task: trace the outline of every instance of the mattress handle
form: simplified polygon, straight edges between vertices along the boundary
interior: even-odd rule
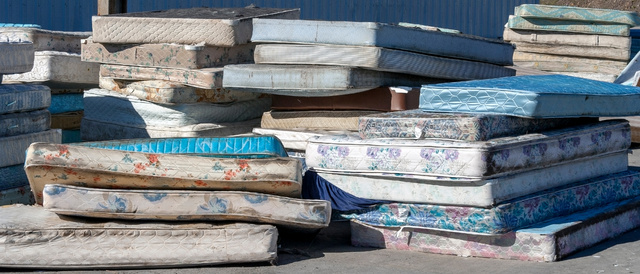
[[[11,102],[6,104],[6,106],[10,106],[18,102],[14,100],[14,101]]]

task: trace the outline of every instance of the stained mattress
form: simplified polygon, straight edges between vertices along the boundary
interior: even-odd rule
[[[417,52],[428,54],[483,62],[501,65],[510,65],[513,48],[510,44],[498,40],[494,40],[473,36],[436,31],[371,22],[348,22],[305,20],[289,20],[255,19],[253,23],[254,32],[251,41],[256,42],[285,42],[313,44],[327,44],[361,46],[373,46]]]
[[[252,131],[254,134],[272,136],[276,136],[283,143],[284,147],[290,150],[294,150],[303,151],[306,149],[308,139],[315,136],[322,136],[340,134],[346,133],[343,131],[325,131],[317,130],[319,131],[285,130],[274,129],[260,128],[254,128]]]
[[[617,152],[619,153],[608,154],[563,162],[558,165],[529,171],[499,178],[484,180],[447,180],[443,178],[424,179],[407,176],[386,177],[363,174],[322,172],[317,173],[327,181],[346,192],[360,198],[393,201],[407,203],[427,203],[482,207],[490,207],[507,200],[547,189],[613,173],[627,171],[628,157],[627,152]]]
[[[502,234],[554,218],[593,208],[601,207],[613,202],[620,201],[640,196],[640,174],[636,171],[621,172],[558,188],[552,189],[504,202],[492,208],[486,208],[451,206],[432,204],[410,204],[400,203],[380,204],[353,214],[344,213],[345,217],[358,220],[371,225],[393,227],[409,226],[442,230],[458,231],[464,233],[485,234],[489,235]]]
[[[629,59],[629,49],[624,49],[601,47],[566,45],[553,45],[524,42],[512,42],[516,47],[518,51],[525,52],[549,54],[565,56],[578,57],[593,58],[609,60],[628,61]]]
[[[206,89],[222,88],[222,78],[223,68],[186,69],[162,68],[142,67],[118,65],[113,65],[101,64],[99,76],[117,79],[128,80],[161,80],[170,81],[179,84]]]
[[[605,35],[572,33],[547,31],[524,30],[505,28],[503,34],[504,40],[514,42],[523,42],[563,46],[568,45],[593,47],[612,48],[626,50],[627,52],[630,50],[631,42],[631,38],[629,37]]]
[[[51,128],[66,129],[80,129],[81,123],[83,116],[83,111],[77,111],[75,112],[68,112],[51,115]]]
[[[75,53],[81,53],[81,40],[90,37],[92,32],[80,32],[58,31],[46,30],[38,28],[14,27],[16,28],[0,28],[0,41],[24,41],[33,43],[35,51],[55,51]]]
[[[89,62],[138,66],[195,69],[211,67],[220,67],[229,64],[253,63],[253,54],[256,45],[252,43],[248,44],[239,45],[232,47],[221,47],[197,45],[184,45],[168,43],[162,44],[107,44],[95,43],[90,39],[82,40],[82,61]]]
[[[0,190],[0,208],[1,206],[17,204],[31,205],[35,204],[35,200],[30,188],[28,184],[22,186],[14,188],[4,190]]]
[[[69,93],[67,94],[51,94],[51,104],[48,109],[51,114],[58,114],[68,112],[81,111],[84,109],[83,98],[83,93]]]
[[[532,119],[501,115],[470,114],[458,113],[443,113],[427,112],[420,110],[410,110],[394,112],[372,114],[360,117],[358,123],[358,129],[360,137],[369,139],[378,138],[401,138],[418,139],[427,138],[448,139],[468,141],[485,141],[496,138],[521,135],[564,127],[569,127],[596,121],[596,118],[558,119]]]
[[[404,174],[416,176],[450,177],[474,179],[489,179],[557,164],[563,161],[618,151],[626,151],[631,144],[630,129],[627,120],[615,120],[574,127],[510,137],[506,137],[476,142],[464,142],[430,139],[363,139],[354,134],[310,137],[306,150],[306,162],[309,167],[318,170],[381,174]]]
[[[45,186],[43,194],[43,208],[64,215],[118,219],[185,221],[222,221],[253,222],[277,225],[293,229],[314,231],[328,226],[331,214],[331,207],[328,201],[321,200],[297,199],[257,193],[233,191],[190,191],[168,190],[126,190],[100,189],[50,184]]]
[[[38,110],[34,111],[24,112],[6,114],[0,115],[0,137],[13,136],[44,131],[48,129],[51,122],[51,118],[50,113],[46,110]]]
[[[27,177],[22,164],[17,164],[19,165],[14,165],[0,168],[0,191],[7,190],[16,189],[16,188],[28,186],[29,184]]]
[[[627,62],[609,60],[574,57],[562,56],[540,53],[534,53],[515,51],[514,54],[514,63],[519,66],[523,67],[532,68],[545,71],[562,72],[576,72],[599,73],[620,74],[627,65]]]
[[[291,96],[273,95],[272,100],[272,109],[277,110],[366,110],[389,111],[397,111],[418,108],[420,88],[414,88],[382,87],[366,91],[347,95],[322,97],[309,97]]]
[[[416,76],[369,70],[351,67],[331,66],[283,65],[247,64],[245,65],[228,65],[224,67],[223,87],[227,89],[281,95],[311,97],[316,97],[352,94],[384,86],[419,86],[427,83],[444,82],[442,80]]]
[[[26,42],[7,42],[5,40],[1,40],[5,42],[0,42],[0,49],[3,53],[0,57],[0,74],[24,73],[30,71],[34,65],[34,48],[32,43]]]
[[[61,143],[61,132],[58,130],[48,130],[44,131],[0,138],[0,155],[4,155],[0,159],[0,167],[6,167],[21,164],[25,162],[25,151],[31,143],[38,142]]]
[[[90,119],[115,122],[135,126],[150,126],[179,127],[205,123],[224,123],[239,122],[257,118],[270,108],[271,98],[263,98],[247,101],[223,104],[202,103],[167,105],[154,103],[139,99],[136,97],[123,95],[119,93],[102,89],[91,89],[84,92],[84,117]]]
[[[256,46],[255,57],[255,64],[314,65],[324,65],[356,67],[374,70],[416,75],[426,77],[455,80],[465,80],[495,78],[515,75],[515,71],[502,66],[479,62],[448,58],[399,50],[388,49],[379,47],[362,46],[316,45],[272,44],[266,44]]]
[[[0,222],[0,237],[7,240],[0,245],[0,267],[47,269],[107,269],[165,267],[178,267],[236,263],[261,262],[274,262],[277,257],[277,245],[278,231],[274,226],[237,223],[233,224],[219,224],[188,222],[184,223],[166,222],[146,222],[124,221],[113,222],[106,220],[63,217],[39,207],[33,206],[0,207],[0,214],[4,217]]]
[[[269,18],[298,19],[300,15],[300,9],[247,8],[204,8],[176,9],[169,10],[118,14],[92,17],[93,41],[100,43],[119,43],[123,44],[132,43],[146,44],[155,43],[169,43],[192,44],[203,43],[207,45],[231,47],[249,42],[252,34],[252,18]]]
[[[580,21],[595,23],[622,24],[632,26],[640,25],[640,18],[636,12],[607,9],[585,8],[565,6],[539,5],[537,4],[523,4],[515,8],[515,15],[527,18],[561,19],[563,20]]]
[[[35,53],[35,59],[32,71],[20,74],[3,75],[5,80],[24,82],[41,82],[53,87],[61,87],[68,88],[74,86],[84,87],[97,86],[98,82],[98,77],[99,65],[94,63],[81,62],[80,54],[54,51],[39,51]]]
[[[100,77],[100,88],[117,92],[126,95],[136,97],[140,99],[155,103],[164,104],[186,104],[202,102],[219,103],[226,103],[252,100],[261,97],[261,94],[257,93],[237,91],[233,91],[219,87],[211,89],[196,88],[164,80],[131,81]]]
[[[8,102],[4,104],[0,104],[0,114],[44,109],[48,108],[51,102],[51,97],[50,90],[47,86],[39,85],[8,84],[0,85],[0,102]]]
[[[507,27],[512,29],[533,30],[549,31],[575,33],[598,34],[620,36],[629,36],[631,26],[622,24],[594,24],[589,22],[566,20],[530,18],[526,18],[518,16],[510,16],[507,23]]]
[[[42,190],[45,184],[64,184],[103,188],[171,189],[238,190],[294,197],[300,197],[301,173],[301,163],[297,160],[285,157],[262,159],[242,159],[203,157],[185,155],[165,154],[112,150],[74,145],[61,145],[37,143],[29,146],[25,167],[30,184],[38,203],[42,203]]]
[[[454,232],[405,227],[401,228],[392,228],[372,226],[356,221],[351,221],[351,243],[355,246],[362,246],[455,255],[533,261],[555,261],[565,257],[570,254],[594,245],[599,242],[616,236],[640,226],[640,210],[638,198],[612,203],[601,207],[546,221],[502,235],[494,236],[467,235]]]
[[[301,129],[314,130],[337,131],[358,131],[358,120],[360,116],[375,114],[380,112],[370,111],[349,111],[345,110],[343,111],[274,111],[264,112],[262,116],[261,127],[269,129]]]
[[[637,107],[640,97],[640,89],[633,87],[562,75],[530,75],[526,76],[507,77],[488,80],[480,80],[423,86],[421,90],[420,108],[428,111],[502,114],[516,116],[542,118],[592,116],[631,116],[640,114]]]
[[[81,135],[83,140],[90,141],[141,138],[161,138],[184,137],[204,137],[227,136],[250,133],[253,128],[260,126],[260,119],[256,119],[233,123],[223,123],[215,124],[207,123],[178,127],[152,126],[132,126],[124,123],[112,122],[83,118],[81,124]]]

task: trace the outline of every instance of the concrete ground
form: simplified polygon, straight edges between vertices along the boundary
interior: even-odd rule
[[[634,230],[615,238],[574,254],[557,262],[546,263],[451,256],[416,252],[354,247],[350,245],[350,235],[348,222],[336,222],[313,237],[294,238],[289,235],[281,235],[278,264],[276,266],[256,264],[248,265],[232,265],[195,268],[157,269],[110,271],[83,271],[78,273],[156,273],[160,274],[179,273],[348,273],[516,273],[520,274],[537,273],[640,273],[640,229]],[[634,147],[629,157],[631,166],[640,166],[640,147]]]

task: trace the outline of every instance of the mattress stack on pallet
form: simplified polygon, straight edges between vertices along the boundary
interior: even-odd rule
[[[1,83],[0,88],[0,101],[4,103],[0,107],[0,146],[1,150],[0,165],[0,206],[19,203],[31,205],[34,201],[23,166],[25,159],[24,152],[32,142],[47,142],[60,143],[62,134],[56,130],[50,130],[50,114],[48,110],[51,100],[50,90],[47,86],[31,84],[13,84]],[[17,73],[24,73],[30,71],[34,64],[34,45],[30,42],[0,42],[0,81],[6,76]]]
[[[51,128],[62,129],[62,143],[80,142],[80,124],[83,114],[83,91],[88,88],[97,87],[99,65],[81,62],[80,52],[81,48],[81,40],[90,36],[92,32],[75,32],[53,31],[30,27],[5,27],[0,29],[0,40],[17,41],[27,41],[33,43],[35,51],[35,59],[33,69],[25,73],[7,76],[4,80],[28,83],[35,83],[48,86],[51,90],[51,103],[48,109],[51,114]]]
[[[249,132],[259,124],[259,118],[263,112],[269,110],[271,99],[264,95],[230,90],[222,88],[223,66],[229,64],[252,63],[255,44],[249,43],[252,31],[251,19],[258,17],[295,19],[299,17],[299,9],[288,10],[264,8],[193,8],[161,11],[95,16],[93,20],[93,37],[83,42],[82,57],[84,61],[101,63],[100,72],[100,88],[86,91],[84,101],[86,110],[82,125],[82,139],[87,140],[101,140],[149,137],[153,138],[172,137],[222,136]]]
[[[264,43],[256,47],[254,56],[255,64],[224,66],[223,87],[234,90],[273,94],[272,110],[263,114],[260,128],[253,131],[259,134],[273,134],[284,140],[287,148],[299,152],[304,150],[308,137],[332,135],[338,132],[356,132],[359,116],[383,112],[411,109],[417,107],[418,88],[410,88],[429,83],[514,76],[514,70],[503,67],[511,64],[512,46],[504,42],[431,29],[427,30],[415,25],[410,27],[368,22],[345,22],[267,19],[254,19],[252,42]]]
[[[470,256],[541,261],[557,260],[573,252],[640,226],[640,171],[628,169],[628,151],[631,142],[628,122],[624,120],[598,121],[597,116],[638,115],[637,102],[640,98],[640,89],[562,75],[535,75],[422,86],[419,109],[360,117],[360,134],[311,138],[307,147],[307,164],[311,169],[304,175],[303,196],[331,200],[334,211],[342,211],[339,217],[351,219],[353,245]]]
[[[514,15],[510,17],[504,31],[504,40],[513,42],[516,47],[513,58],[514,64],[523,67],[534,68],[545,71],[609,82],[613,82],[625,67],[630,57],[631,43],[630,28],[640,24],[640,17],[634,12],[630,12],[613,10],[529,4],[517,6]]]
[[[144,139],[77,143],[66,145],[43,143],[32,144],[28,149],[25,169],[37,201],[42,207],[20,207],[0,208],[0,234],[12,239],[0,245],[0,267],[37,268],[118,268],[196,266],[203,265],[276,261],[278,235],[293,232],[313,233],[328,226],[331,214],[329,201],[300,199],[302,177],[300,161],[288,157],[282,143],[274,136],[247,136],[249,137]]]

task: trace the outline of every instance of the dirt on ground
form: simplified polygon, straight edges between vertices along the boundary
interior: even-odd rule
[[[618,10],[635,11],[640,13],[640,0],[540,0],[540,4],[550,5],[573,6],[577,7],[594,8],[613,9]]]

